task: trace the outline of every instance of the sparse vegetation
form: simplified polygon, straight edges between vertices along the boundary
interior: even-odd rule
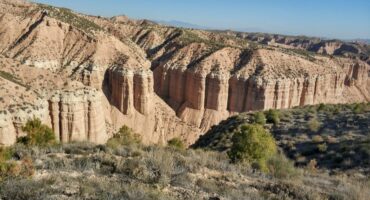
[[[48,15],[61,21],[69,24],[86,32],[87,33],[92,34],[94,30],[95,31],[99,31],[103,30],[102,28],[90,20],[84,18],[73,12],[69,9],[65,8],[60,8],[47,5],[43,4],[39,4],[41,10],[42,9],[48,11]]]
[[[41,147],[36,146],[31,148],[23,145],[18,145],[11,147],[12,151],[8,154],[7,159],[22,160],[28,158],[32,163],[33,169],[38,172],[30,176],[18,176],[18,178],[6,178],[0,182],[0,198],[5,199],[63,199],[67,198],[74,199],[174,199],[243,199],[247,198],[256,199],[283,199],[287,197],[294,199],[330,199],[334,195],[346,199],[365,199],[369,193],[366,182],[332,176],[320,175],[316,171],[314,175],[307,171],[304,176],[300,176],[302,170],[297,169],[281,154],[277,154],[267,161],[267,166],[274,180],[260,173],[254,173],[247,165],[232,164],[225,153],[190,149],[182,151],[156,146],[133,145],[120,147],[113,149],[104,145],[96,145],[88,143],[74,143],[57,146]],[[318,193],[312,191],[323,191]]]
[[[370,104],[361,102],[360,106],[355,106],[358,104],[329,105],[306,106],[297,108],[278,111],[280,116],[280,123],[274,126],[266,126],[274,136],[279,147],[284,151],[286,156],[294,161],[296,166],[303,167],[308,165],[311,160],[315,160],[317,169],[324,169],[338,171],[345,173],[355,169],[360,166],[366,175],[370,170],[369,144],[368,139],[370,131],[368,126],[368,122],[370,118]],[[193,147],[224,152],[231,149],[233,134],[239,130],[241,126],[247,123],[254,122],[255,113],[245,113],[231,118],[220,123],[220,125],[214,127],[199,140]],[[354,112],[354,107],[362,107],[363,112],[358,113]],[[314,127],[308,126],[314,118]]]
[[[18,78],[11,74],[7,72],[3,71],[0,70],[0,77],[1,77],[16,84],[17,84],[26,88],[30,88],[29,87],[21,82]]]

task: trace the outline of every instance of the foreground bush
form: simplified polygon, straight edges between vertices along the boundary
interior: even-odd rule
[[[256,112],[254,115],[254,123],[260,124],[261,125],[265,125],[266,123],[266,118],[264,113],[262,112]]]
[[[277,178],[291,178],[300,175],[300,173],[298,169],[294,167],[294,162],[285,157],[285,155],[281,153],[279,153],[269,159],[267,162],[268,167],[270,174]]]
[[[248,162],[253,164],[257,164],[258,168],[259,168],[263,171],[267,172],[268,170],[266,163],[268,159],[269,159],[275,155],[277,151],[276,143],[272,135],[267,131],[260,125],[255,124],[253,125],[245,125],[241,126],[241,130],[235,133],[232,139],[233,144],[228,154],[230,158],[234,162]]]
[[[311,119],[308,123],[307,125],[310,131],[315,132],[317,132],[320,128],[321,124],[320,123],[317,119]]]
[[[112,148],[116,148],[120,146],[136,144],[140,144],[141,142],[141,136],[138,134],[134,133],[132,129],[126,126],[124,126],[120,128],[120,129],[114,136],[107,141],[107,146]]]
[[[33,119],[28,121],[25,126],[22,127],[22,130],[27,133],[27,136],[21,137],[17,139],[17,143],[21,143],[25,145],[38,146],[45,146],[57,143],[56,142],[55,135],[51,128],[43,124],[42,124],[40,119],[35,118]]]
[[[18,177],[28,177],[33,175],[34,171],[33,162],[31,158],[29,157],[25,157],[21,160],[17,162],[18,161],[12,160],[12,159],[14,152],[12,148],[0,148],[0,181],[4,180],[5,179],[12,179]]]
[[[185,149],[185,145],[183,141],[179,138],[174,138],[168,141],[168,146],[176,149],[183,150]]]
[[[278,110],[269,110],[265,113],[266,117],[267,123],[274,123],[272,124],[277,125],[280,121],[280,114]]]

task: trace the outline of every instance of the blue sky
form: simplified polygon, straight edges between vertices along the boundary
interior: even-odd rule
[[[133,18],[141,18],[157,20],[176,20],[213,28],[224,29],[234,29],[238,30],[277,33],[293,35],[303,35],[345,39],[364,38],[370,39],[370,0],[35,0],[33,1],[69,8],[83,13],[104,16],[111,16],[124,14]]]

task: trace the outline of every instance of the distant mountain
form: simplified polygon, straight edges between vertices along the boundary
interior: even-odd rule
[[[155,20],[155,22],[156,22],[163,25],[178,27],[188,28],[199,29],[212,29],[209,27],[203,26],[195,24],[193,24],[186,22],[174,20],[167,21],[163,20]]]
[[[354,39],[352,40],[348,40],[351,42],[363,43],[369,45],[370,45],[370,39]]]

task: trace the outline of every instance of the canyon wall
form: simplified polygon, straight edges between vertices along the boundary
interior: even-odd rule
[[[153,75],[151,71],[142,69],[136,70],[120,67],[114,67],[108,70],[108,88],[110,92],[110,98],[112,105],[116,106],[122,113],[127,115],[132,114],[135,110],[143,115],[147,115],[153,106],[151,101],[153,93]]]
[[[108,140],[108,135],[106,131],[105,120],[105,116],[101,114],[104,113],[101,102],[101,96],[99,92],[92,90],[79,90],[75,91],[59,91],[51,97],[49,101],[50,105],[50,115],[53,129],[57,140],[64,143],[72,141],[89,141],[95,143],[104,143]]]
[[[107,96],[106,110],[110,111],[105,115],[110,117],[109,122],[112,126],[113,132],[117,131],[121,126],[125,125],[130,127],[136,132],[142,134],[143,143],[150,144],[155,143],[165,145],[169,139],[176,137],[182,138],[186,144],[191,144],[199,137],[200,131],[197,127],[178,118],[173,110],[160,98],[154,92],[154,85],[153,72],[150,70],[136,69],[132,69],[124,67],[113,67],[107,70],[106,77],[106,98]]]
[[[49,100],[40,100],[33,105],[20,106],[5,110],[0,112],[0,145],[6,146],[14,144],[17,138],[26,135],[22,130],[22,126],[26,124],[28,120],[35,118],[39,118],[43,123],[53,128],[57,141],[64,143],[74,141],[89,141],[95,143],[106,143],[108,136],[106,129],[104,112],[101,102],[101,97],[100,92],[94,90],[82,89],[73,91],[54,91]]]
[[[195,72],[190,69],[178,68],[166,65],[160,66],[154,70],[155,84],[155,91],[175,110],[180,118],[198,127],[202,130],[206,130],[224,118],[235,113],[245,112],[257,110],[278,109],[293,108],[291,107],[324,103],[345,103],[349,100],[343,96],[346,89],[355,90],[356,87],[362,89],[366,88],[369,67],[365,64],[354,64],[349,65],[334,73],[314,74],[292,78],[266,78],[262,76],[241,76],[237,74],[232,75],[227,72],[211,72],[207,74],[200,72]],[[366,91],[362,94],[365,98],[369,98],[369,92]]]

